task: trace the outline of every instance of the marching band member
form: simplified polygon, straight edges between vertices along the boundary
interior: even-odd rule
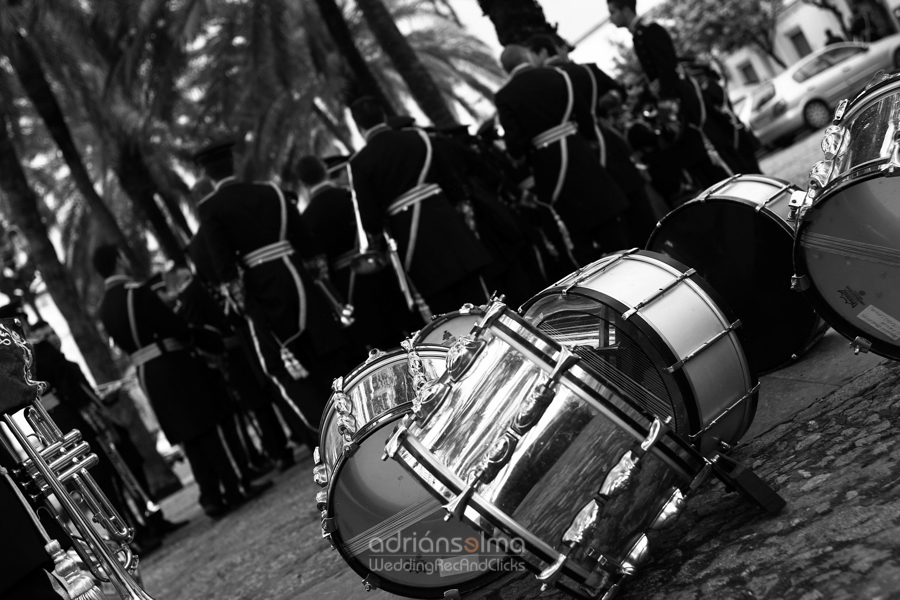
[[[448,191],[457,183],[443,155],[425,131],[418,128],[392,129],[386,122],[384,111],[374,98],[364,96],[351,105],[351,114],[367,143],[350,161],[350,170],[364,228],[373,239],[379,239],[385,226],[396,243],[399,259],[413,295],[419,294],[427,307],[420,306],[420,310],[437,314],[451,312],[468,302],[477,304],[487,300],[488,295],[478,274],[492,259],[451,203],[447,196],[461,196]]]

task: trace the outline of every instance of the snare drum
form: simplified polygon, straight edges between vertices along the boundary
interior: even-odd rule
[[[790,196],[799,189],[787,181],[761,175],[736,175],[709,188],[695,199],[673,210],[660,221],[647,243],[647,250],[663,254],[691,267],[718,292],[742,322],[746,341],[744,348],[750,360],[761,374],[776,369],[805,352],[821,339],[828,328],[804,297],[791,290],[793,229],[788,221]]]
[[[629,398],[655,415],[674,419],[677,430],[691,437],[702,451],[709,451],[719,443],[734,444],[748,430],[756,410],[758,386],[757,376],[744,352],[743,327],[706,281],[693,270],[672,259],[652,252],[633,250],[608,257],[585,267],[532,298],[523,307],[525,319],[560,343],[571,348],[600,375],[618,383]]]
[[[900,177],[900,144],[896,135],[900,128],[900,80],[895,75],[871,87],[850,102],[843,101],[833,125],[827,129],[822,145],[827,157],[812,170],[809,197],[812,206],[803,206],[793,249],[796,288],[802,291],[818,312],[833,328],[852,341],[856,348],[900,361]]]
[[[416,401],[416,411],[405,417],[386,445],[386,454],[402,464],[446,504],[447,512],[467,519],[491,536],[495,546],[519,557],[547,583],[585,598],[598,598],[639,567],[647,555],[648,541],[645,532],[660,525],[683,506],[682,488],[686,490],[705,463],[688,442],[687,420],[663,420],[619,392],[619,383],[595,374],[588,363],[496,301],[469,337],[461,340],[449,352],[445,375],[424,387]],[[593,496],[602,497],[603,511],[592,511]]]
[[[482,307],[467,303],[458,310],[452,312],[434,316],[431,321],[416,334],[413,339],[413,345],[436,345],[448,347],[452,346],[458,338],[468,334],[483,315],[484,311]]]
[[[407,351],[398,348],[386,353],[374,353],[368,361],[335,383],[336,389],[326,407],[320,427],[320,445],[316,453],[315,477],[318,484],[328,488],[317,494],[317,505],[323,512],[323,537],[328,538],[347,563],[361,576],[367,589],[380,588],[391,593],[416,598],[442,598],[445,591],[456,588],[464,593],[485,584],[496,576],[494,572],[470,570],[454,574],[442,566],[459,556],[468,557],[465,548],[452,548],[448,540],[466,540],[477,534],[462,522],[444,522],[440,503],[415,479],[411,477],[395,462],[381,460],[384,444],[394,423],[409,411],[417,382],[438,378],[443,373],[447,348],[434,346],[415,347],[421,369],[416,377],[410,374],[411,361]]]

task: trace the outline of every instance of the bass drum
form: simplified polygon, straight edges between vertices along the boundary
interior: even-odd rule
[[[896,133],[900,128],[900,78],[895,74],[870,87],[850,102],[844,101],[832,126],[827,129],[822,144],[827,159],[814,166],[807,206],[802,207],[793,249],[795,284],[830,325],[849,340],[858,349],[900,361],[900,177],[900,142]]]
[[[462,594],[471,591],[494,579],[500,573],[472,567],[490,564],[486,555],[478,555],[479,562],[472,562],[465,542],[478,535],[472,528],[458,521],[444,522],[441,504],[414,478],[408,476],[397,462],[381,460],[385,443],[396,421],[408,413],[418,385],[438,377],[444,372],[447,347],[419,346],[409,352],[398,348],[386,353],[373,351],[369,359],[345,377],[337,379],[320,425],[320,444],[315,454],[315,481],[327,489],[317,493],[317,507],[323,511],[323,534],[353,570],[361,576],[366,589],[380,588],[390,593],[415,598],[443,598],[446,591],[457,588]]]
[[[462,306],[459,310],[434,316],[428,324],[415,334],[412,341],[413,345],[434,345],[448,347],[453,346],[458,338],[468,334],[484,314],[484,308],[468,303]]]
[[[661,419],[672,418],[675,429],[688,437],[702,453],[735,444],[750,426],[756,410],[759,383],[755,372],[744,351],[743,327],[708,283],[685,265],[659,254],[636,249],[604,258],[585,267],[531,298],[522,308],[525,319],[559,343],[571,349],[599,375],[617,384],[630,400]]]
[[[810,349],[827,332],[827,326],[804,297],[791,289],[793,228],[788,221],[791,194],[800,189],[786,181],[762,175],[736,175],[709,188],[695,199],[676,208],[660,221],[646,245],[646,249],[672,258],[692,268],[716,290],[741,321],[746,341],[744,349],[761,374],[781,367]]]

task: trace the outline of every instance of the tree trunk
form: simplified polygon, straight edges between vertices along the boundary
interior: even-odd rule
[[[118,379],[120,374],[111,357],[108,348],[82,304],[73,280],[59,259],[38,210],[38,198],[29,185],[15,148],[8,134],[8,115],[0,112],[0,186],[7,198],[11,221],[17,225],[29,244],[31,256],[39,270],[52,299],[65,319],[83,357],[96,382],[104,382]]]
[[[382,0],[357,0],[357,4],[361,10],[373,34],[382,48],[389,57],[397,70],[406,83],[414,99],[425,114],[437,128],[445,128],[457,125],[457,121],[435,82],[397,26]]]
[[[503,46],[511,44],[521,44],[534,34],[555,34],[555,28],[548,24],[542,9],[536,0],[477,0],[483,12],[493,23],[497,34],[499,43]]]
[[[141,217],[149,223],[163,253],[177,265],[185,265],[184,247],[160,208],[156,203],[155,195],[159,192],[157,186],[139,148],[134,144],[125,142],[120,144],[118,162],[113,166],[122,187],[132,200]]]
[[[384,108],[385,112],[388,116],[396,116],[396,110],[378,83],[365,60],[353,41],[351,33],[347,25],[342,12],[335,0],[316,0],[316,4],[334,42],[352,74],[352,80],[344,99],[345,103],[349,105],[358,98],[366,95],[375,97]]]
[[[149,275],[150,263],[141,260],[140,254],[134,251],[109,209],[97,192],[81,158],[61,109],[51,88],[45,77],[42,65],[26,38],[17,32],[15,50],[9,57],[21,83],[31,102],[44,122],[67,164],[73,181],[86,202],[92,216],[99,225],[101,241],[115,244],[121,248],[135,268],[136,272]]]

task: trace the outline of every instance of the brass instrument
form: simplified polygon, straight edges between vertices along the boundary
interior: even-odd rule
[[[87,470],[98,462],[98,458],[76,429],[64,435],[52,420],[38,399],[38,395],[43,389],[43,385],[31,380],[30,367],[32,363],[31,349],[17,332],[0,322],[0,334],[3,348],[23,356],[13,356],[13,362],[23,364],[24,387],[32,395],[24,410],[24,417],[34,431],[34,435],[23,431],[7,409],[3,412],[2,418],[28,458],[22,462],[17,474],[20,480],[26,480],[26,491],[36,497],[42,496],[49,500],[51,494],[66,512],[78,534],[71,535],[76,552],[97,581],[110,584],[123,600],[153,600],[136,581],[138,560],[129,547],[134,531],[123,520]],[[68,488],[72,488],[93,514],[90,518],[81,508]],[[107,532],[108,540],[94,527],[92,521],[98,523]],[[55,518],[62,524],[62,518],[48,502]],[[21,382],[12,382],[12,387]]]

